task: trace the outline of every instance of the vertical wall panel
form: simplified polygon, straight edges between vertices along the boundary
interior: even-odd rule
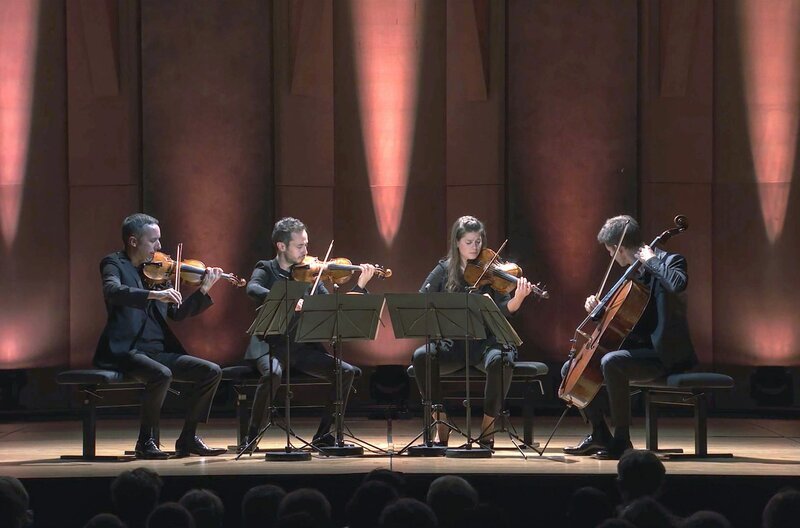
[[[467,214],[480,218],[487,226],[490,247],[496,250],[505,238],[505,78],[505,4],[501,2],[484,2],[473,0],[448,0],[447,5],[447,124],[446,134],[447,222],[450,226],[458,217]]]
[[[642,4],[640,80],[641,166],[641,221],[645,238],[650,240],[672,224],[672,218],[677,214],[688,215],[690,222],[690,230],[668,242],[664,249],[685,254],[689,265],[690,283],[688,294],[690,327],[698,358],[702,364],[713,364],[712,285],[712,225],[711,221],[713,158],[713,1],[682,0],[674,2],[652,0]]]
[[[637,114],[637,4],[633,2],[603,1],[589,2],[556,0],[535,2],[511,1],[508,6],[508,135],[509,234],[512,255],[517,253],[529,279],[546,281],[550,287],[552,299],[527,306],[514,322],[525,342],[522,357],[557,360],[565,357],[575,326],[584,318],[583,301],[598,287],[609,258],[595,239],[604,218],[621,213],[636,214]]]
[[[272,219],[272,134],[271,23],[270,2],[177,1],[165,2],[149,0],[142,2],[142,92],[144,209],[161,220],[164,250],[174,254],[177,241],[184,243],[185,258],[196,258],[241,275],[249,275],[255,261],[271,253],[269,238]],[[221,281],[212,292],[216,306],[200,316],[173,326],[190,352],[225,364],[241,358],[246,342],[245,331],[253,317],[253,306],[243,291]]]
[[[103,256],[122,247],[120,228],[123,217],[141,208],[141,191],[139,105],[140,96],[138,2],[87,1],[68,2],[66,8],[68,96],[67,107],[68,112],[70,249],[70,363],[74,366],[86,366],[91,362],[97,340],[105,322],[106,313],[103,301],[98,265]]]
[[[3,2],[0,6],[0,289],[0,369],[39,367],[62,365],[68,362],[69,324],[69,275],[67,263],[69,253],[67,176],[66,169],[66,93],[64,35],[64,1],[30,1],[26,2]]]

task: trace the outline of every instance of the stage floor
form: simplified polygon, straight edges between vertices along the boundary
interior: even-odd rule
[[[59,457],[64,454],[79,454],[81,450],[80,421],[0,424],[0,473],[21,478],[39,478],[112,477],[127,467],[150,466],[164,476],[237,475],[328,475],[365,473],[375,468],[386,468],[411,474],[433,474],[586,475],[608,475],[616,473],[616,462],[562,455],[561,448],[579,441],[586,429],[577,417],[565,419],[543,457],[531,452],[525,460],[506,438],[498,436],[497,445],[500,449],[489,459],[424,458],[368,454],[362,457],[314,457],[308,462],[267,462],[258,454],[235,461],[232,454],[206,458],[195,457],[162,461],[99,462],[63,461]],[[722,459],[665,461],[668,475],[726,476],[800,476],[800,420],[714,418],[709,420],[709,453],[733,453],[734,458]],[[137,430],[136,420],[99,419],[97,449],[98,455],[118,455],[127,449],[132,449]],[[687,452],[693,452],[693,431],[691,418],[661,418],[660,423],[660,448],[682,448]],[[347,422],[353,434],[378,447],[387,448],[387,422],[379,420],[353,419]],[[217,419],[202,428],[200,433],[209,445],[220,447],[234,443],[235,425],[233,419]],[[393,447],[398,450],[411,440],[420,425],[419,420],[397,420],[392,422]],[[544,444],[556,421],[555,417],[543,417],[536,420],[535,440]],[[179,431],[180,421],[164,420],[161,440],[170,449]],[[284,446],[285,437],[279,429],[268,431],[260,448],[276,448]],[[304,418],[295,422],[295,432],[310,439],[316,420]],[[636,448],[644,448],[644,431],[639,418],[638,425],[631,430]],[[450,445],[458,438],[453,434]]]

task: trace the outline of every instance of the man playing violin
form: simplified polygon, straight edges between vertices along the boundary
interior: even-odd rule
[[[620,350],[608,352],[600,360],[607,398],[599,393],[582,411],[593,430],[578,445],[564,448],[565,453],[575,455],[593,455],[601,459],[617,459],[628,449],[632,448],[629,430],[631,419],[629,381],[643,382],[689,369],[697,362],[686,318],[685,290],[688,283],[687,261],[683,256],[646,245],[643,241],[638,223],[627,214],[608,219],[599,232],[597,237],[618,265],[626,268],[638,261],[642,264],[635,280],[650,289],[650,297],[642,315],[623,343]],[[590,314],[600,301],[594,294],[586,299],[584,307]],[[610,421],[615,430],[612,436],[604,417],[606,405],[610,413]],[[571,362],[567,362],[562,370],[562,376],[566,376]]]
[[[139,268],[161,249],[159,220],[138,212],[125,218],[122,225],[124,250],[105,256],[100,264],[107,315],[107,322],[97,345],[94,362],[98,367],[114,369],[145,384],[142,400],[140,430],[135,449],[136,457],[142,459],[165,459],[169,454],[159,449],[154,431],[158,430],[161,408],[172,379],[190,383],[187,413],[183,429],[175,444],[176,456],[216,456],[226,451],[208,447],[197,434],[197,425],[207,421],[213,398],[221,378],[221,370],[217,364],[188,355],[166,322],[167,317],[177,321],[202,313],[213,303],[208,293],[223,272],[218,268],[208,268],[198,290],[184,299],[179,291],[171,287],[157,291],[148,289],[142,281]]]
[[[456,220],[451,229],[450,244],[447,258],[441,260],[424,281],[419,292],[464,292],[469,286],[463,277],[467,262],[477,258],[486,244],[486,235],[483,223],[471,216],[463,216]],[[469,341],[469,363],[486,373],[482,435],[489,445],[493,446],[493,436],[489,430],[501,410],[512,380],[513,364],[517,351],[515,347],[499,345],[493,336],[483,340]],[[442,403],[439,375],[454,372],[463,368],[465,359],[464,341],[446,339],[431,343],[429,349],[424,345],[415,350],[412,361],[419,390],[424,398],[426,375],[426,355],[431,353],[431,400],[435,403]],[[533,285],[522,276],[517,282],[513,295],[499,293],[489,285],[481,286],[476,292],[490,295],[507,319],[518,311],[524,300],[533,290]],[[447,446],[450,429],[446,424],[438,424],[434,445]],[[446,413],[442,412],[439,418],[446,421]]]
[[[308,235],[306,227],[300,220],[289,217],[277,221],[271,235],[276,251],[275,259],[258,261],[247,286],[247,294],[260,305],[264,301],[276,281],[293,280],[291,268],[302,263],[308,252]],[[263,422],[268,402],[274,398],[280,385],[283,367],[287,360],[286,336],[268,336],[265,342],[252,337],[244,358],[257,369],[262,376],[256,390],[247,437],[241,447],[245,447],[258,433]],[[335,381],[335,360],[320,343],[297,343],[291,340],[291,366],[309,375],[327,380],[333,385]],[[333,421],[335,390],[331,390],[318,428],[311,442],[321,447],[334,445],[335,439],[330,432]],[[359,368],[341,361],[344,399],[344,408],[354,380],[361,372]],[[375,266],[368,264],[360,264],[361,271],[356,284],[351,291],[358,293],[366,293],[366,285],[375,273]],[[319,281],[314,294],[328,294],[326,287]],[[272,377],[270,394],[270,372]]]

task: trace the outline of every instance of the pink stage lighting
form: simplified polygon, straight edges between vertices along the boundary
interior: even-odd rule
[[[0,231],[7,249],[11,249],[16,238],[27,163],[33,92],[33,77],[35,69],[39,5],[38,0],[0,1]]]
[[[782,231],[785,219],[794,165],[798,126],[798,38],[800,34],[800,3],[795,0],[739,0],[738,11],[741,22],[743,74],[750,140],[761,209],[767,236],[771,244],[776,242]]]
[[[424,11],[419,3],[406,0],[359,0],[351,3],[357,82],[364,147],[373,204],[379,232],[389,248],[399,228],[403,210],[409,173],[412,138],[415,123],[419,61],[419,49]]]

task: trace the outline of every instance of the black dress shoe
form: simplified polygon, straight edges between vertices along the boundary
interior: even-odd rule
[[[570,455],[583,456],[591,455],[599,451],[607,449],[610,442],[599,437],[596,439],[593,434],[588,434],[577,446],[568,446],[563,448],[563,452]]]
[[[191,455],[206,456],[217,456],[227,452],[227,449],[215,448],[211,448],[205,444],[199,436],[194,436],[188,439],[180,438],[177,440],[175,445],[176,457],[187,457]]]
[[[163,460],[169,458],[169,454],[159,449],[153,438],[147,438],[149,439],[136,441],[135,450],[135,456],[137,459],[148,460]]]
[[[619,460],[626,450],[633,449],[633,446],[630,440],[624,441],[619,441],[613,440],[607,448],[599,451],[594,454],[594,458],[601,460]]]
[[[329,432],[322,435],[315,435],[312,440],[311,444],[316,447],[333,447],[336,443],[336,439],[332,433]]]

